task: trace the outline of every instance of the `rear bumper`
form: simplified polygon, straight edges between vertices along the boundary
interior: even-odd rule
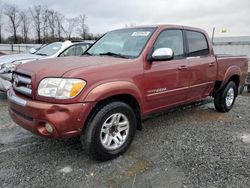
[[[86,120],[94,105],[94,103],[87,103],[65,104],[54,104],[37,101],[21,96],[15,93],[11,87],[7,94],[8,98],[9,112],[13,120],[19,125],[25,129],[30,131],[37,135],[45,137],[62,139],[60,138],[68,138],[73,137],[80,134]],[[49,123],[53,128],[53,132],[49,133],[45,128],[45,123]]]

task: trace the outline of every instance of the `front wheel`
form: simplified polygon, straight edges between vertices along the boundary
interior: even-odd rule
[[[94,157],[95,159],[103,161],[111,159],[116,157],[120,155],[125,152],[131,143],[134,137],[136,129],[136,123],[137,123],[135,114],[132,108],[127,104],[123,102],[118,101],[114,101],[109,103],[98,110],[92,119],[84,126],[87,126],[84,133],[81,137],[81,142],[84,148],[87,149],[88,153]]]
[[[215,109],[221,112],[229,112],[232,108],[234,104],[237,94],[237,87],[235,83],[236,82],[230,81],[227,85],[222,88],[218,93],[217,92],[214,99]]]

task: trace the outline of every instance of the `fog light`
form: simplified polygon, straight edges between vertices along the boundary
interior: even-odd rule
[[[48,123],[45,124],[45,129],[50,133],[54,132],[53,131],[53,127]]]

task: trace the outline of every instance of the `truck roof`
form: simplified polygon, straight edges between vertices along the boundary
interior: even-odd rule
[[[158,29],[173,28],[184,29],[197,31],[201,32],[206,33],[206,31],[199,28],[188,26],[181,25],[167,24],[159,24],[155,25],[140,25],[136,26],[128,27],[128,29],[131,28],[160,28]],[[120,30],[119,28],[118,30]]]

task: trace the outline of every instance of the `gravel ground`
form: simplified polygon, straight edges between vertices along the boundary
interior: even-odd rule
[[[7,112],[6,96],[2,93],[0,97],[0,187],[112,187],[135,187],[139,188],[156,187],[173,188],[200,187],[204,188],[227,187],[250,187],[250,94],[245,93],[238,97],[234,108],[228,113],[219,113],[214,110],[211,98],[183,107],[152,116],[143,121],[143,131],[137,131],[135,139],[128,151],[118,158],[107,162],[98,162],[91,159],[82,151],[80,143],[76,138],[65,141],[52,140],[38,137],[22,129],[12,122]]]

